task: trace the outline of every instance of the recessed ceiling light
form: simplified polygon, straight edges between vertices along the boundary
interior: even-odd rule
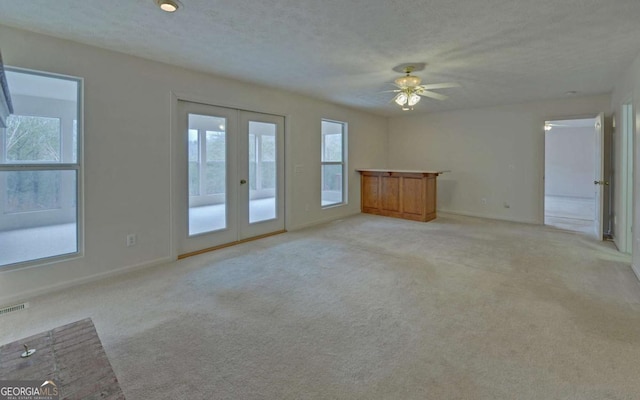
[[[175,0],[156,0],[156,3],[163,11],[167,12],[172,13],[176,11],[180,8],[181,4],[179,1]]]
[[[569,91],[565,92],[565,95],[570,96],[574,96],[578,94],[578,92],[576,91]]]

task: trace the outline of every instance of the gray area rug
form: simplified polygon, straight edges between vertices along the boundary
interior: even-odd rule
[[[429,224],[365,215],[361,215],[310,229],[280,235],[34,299],[29,309],[0,317],[0,344],[83,317],[92,316],[125,395],[131,399],[457,399],[630,399],[640,396],[640,288],[629,266],[631,260],[606,243],[546,227],[444,215]]]

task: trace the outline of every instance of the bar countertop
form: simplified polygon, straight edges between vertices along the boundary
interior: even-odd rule
[[[407,170],[393,169],[387,168],[389,169],[356,169],[356,171],[361,172],[384,172],[407,173],[414,173],[425,174],[423,173],[432,174],[436,174],[438,175],[447,172],[451,172],[451,170]]]

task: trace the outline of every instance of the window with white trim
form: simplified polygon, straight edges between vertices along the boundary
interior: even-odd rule
[[[321,201],[322,207],[329,207],[346,203],[346,190],[347,184],[345,171],[346,161],[346,150],[347,124],[343,122],[327,120],[323,119],[321,129]]]
[[[6,119],[6,128],[0,128],[0,267],[32,263],[79,255],[81,248],[80,221],[81,153],[81,106],[82,80],[77,78],[19,69],[6,68],[6,76],[14,112]]]

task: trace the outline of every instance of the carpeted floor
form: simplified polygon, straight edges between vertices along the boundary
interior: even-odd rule
[[[91,316],[127,399],[492,399],[637,399],[640,395],[640,286],[629,266],[630,258],[617,252],[610,243],[597,243],[590,238],[545,227],[446,215],[428,224],[367,215],[361,215],[317,227],[264,239],[31,300],[31,308],[0,317],[0,344]]]

